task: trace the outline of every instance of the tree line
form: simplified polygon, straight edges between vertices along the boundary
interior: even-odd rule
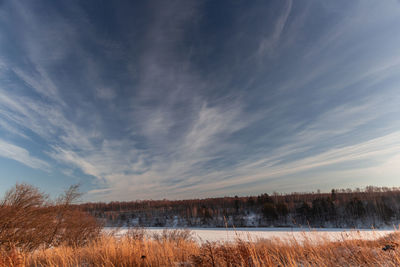
[[[376,228],[395,224],[400,221],[400,187],[379,187],[369,186],[362,189],[333,189],[328,193],[319,192],[282,194],[275,193],[271,195],[266,193],[256,196],[208,198],[204,199],[174,200],[152,200],[132,201],[101,203],[103,202],[81,204],[76,206],[81,210],[89,213],[100,220],[106,225],[111,226],[127,225],[131,226],[190,227],[267,227],[271,226],[280,227],[296,227],[300,226],[321,227],[335,227]]]

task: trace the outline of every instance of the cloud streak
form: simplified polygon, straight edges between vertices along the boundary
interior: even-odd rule
[[[5,158],[12,159],[32,168],[37,169],[43,169],[45,170],[49,168],[49,164],[42,160],[30,155],[29,151],[23,148],[7,142],[3,140],[0,140],[0,156]]]
[[[308,3],[306,7],[290,0],[246,7],[226,8],[226,16],[214,15],[218,7],[192,1],[156,2],[150,5],[105,3],[91,9],[75,1],[69,5],[5,3],[0,17],[0,157],[15,160],[29,167],[56,175],[61,172],[68,177],[76,177],[89,188],[88,200],[117,200],[137,198],[183,198],[258,193],[280,189],[308,188],[303,185],[327,186],[327,181],[315,177],[332,177],[333,173],[340,173],[344,176],[365,174],[368,168],[376,175],[380,169],[388,168],[387,177],[394,177],[398,171],[392,162],[397,162],[400,124],[397,119],[400,110],[397,86],[399,81],[400,63],[396,53],[400,40],[396,26],[399,10],[388,4],[380,3],[373,7],[362,3],[342,8],[340,3],[328,4]],[[370,17],[364,15],[372,9],[387,14],[383,20],[377,13]],[[266,18],[267,11],[275,14]],[[241,10],[252,10],[251,15]],[[372,181],[371,173],[366,179]]]
[[[285,2],[285,7],[284,5],[283,10],[276,20],[275,25],[273,31],[271,35],[265,38],[263,38],[261,42],[258,50],[259,54],[259,56],[263,57],[266,53],[270,58],[273,55],[276,50],[276,48],[279,44],[281,37],[286,25],[292,8],[293,2],[292,0],[288,0],[283,2]]]

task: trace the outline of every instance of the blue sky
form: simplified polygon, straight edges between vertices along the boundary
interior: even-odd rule
[[[327,190],[333,188],[362,187],[368,185],[400,187],[400,2],[396,1],[186,1],[0,1],[0,194],[17,182],[28,182],[56,195],[75,182],[81,184],[85,200],[98,201],[148,199],[174,199],[281,192]]]

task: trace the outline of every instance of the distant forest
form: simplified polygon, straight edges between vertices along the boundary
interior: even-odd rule
[[[308,227],[329,227],[376,228],[397,225],[400,221],[400,187],[389,188],[369,186],[363,189],[342,189],[338,190],[334,189],[329,193],[300,193],[282,194],[274,193],[273,195],[263,194],[257,196],[233,197],[181,200],[172,201],[168,200],[153,200],[122,202],[98,203],[87,203],[78,205],[79,209],[89,212],[108,226],[179,227]]]

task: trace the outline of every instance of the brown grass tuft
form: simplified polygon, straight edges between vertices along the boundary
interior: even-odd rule
[[[239,239],[235,242],[228,243],[208,242],[201,244],[186,238],[163,238],[153,239],[144,234],[142,238],[133,238],[129,233],[121,237],[116,237],[112,235],[103,235],[100,239],[93,240],[82,246],[72,246],[62,245],[52,248],[37,250],[33,252],[18,252],[2,253],[2,266],[400,266],[400,249],[395,245],[400,243],[400,234],[397,232],[386,237],[375,240],[345,240],[340,242],[318,241],[320,242],[305,241],[300,243],[296,240],[282,241],[278,239],[272,240],[245,241]],[[384,246],[392,244],[394,249],[383,251]],[[169,236],[174,235],[172,231],[166,231],[163,235]]]

